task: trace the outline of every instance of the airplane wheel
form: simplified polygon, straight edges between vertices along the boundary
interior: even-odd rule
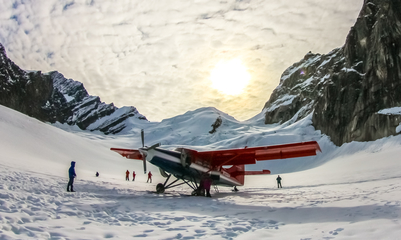
[[[159,193],[164,193],[165,189],[164,184],[160,183],[158,184],[157,184],[156,188],[156,192]]]
[[[205,190],[203,189],[198,189],[194,190],[191,194],[193,196],[205,196]]]

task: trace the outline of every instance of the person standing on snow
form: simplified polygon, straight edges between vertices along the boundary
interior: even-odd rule
[[[76,192],[73,189],[73,183],[75,176],[76,178],[75,167],[75,161],[72,161],[71,164],[71,166],[68,171],[69,175],[69,181],[67,187],[67,192]]]
[[[129,181],[129,173],[130,173],[127,169],[126,174],[126,181]]]
[[[203,182],[203,186],[206,192],[206,197],[211,197],[210,190],[210,189],[212,182],[210,178],[211,177],[206,177]]]
[[[152,182],[152,175],[150,171],[149,170],[148,175],[147,184],[149,182],[149,179],[151,184]]]
[[[198,189],[196,190],[197,192],[195,193],[199,196],[205,196],[205,191],[204,184],[205,178],[206,177],[202,176],[200,181]]]
[[[280,176],[278,175],[277,179],[276,177],[278,188],[282,188],[281,181],[282,180]]]
[[[133,176],[133,180],[131,181],[134,181],[136,176],[136,174],[134,170],[132,174]]]

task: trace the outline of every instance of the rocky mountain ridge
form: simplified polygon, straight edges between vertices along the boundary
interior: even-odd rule
[[[289,122],[293,123],[312,115],[313,126],[328,136],[338,146],[350,141],[369,141],[400,133],[401,114],[385,110],[401,106],[401,2],[397,0],[366,0],[355,24],[351,29],[343,47],[335,49],[327,54],[314,54],[310,52],[299,62],[294,64],[283,73],[279,84],[264,107],[265,124]],[[147,119],[133,107],[116,108],[113,104],[102,103],[99,97],[89,95],[82,84],[71,79],[66,79],[61,73],[55,72],[43,74],[39,71],[24,71],[7,58],[4,47],[0,43],[0,104],[4,105],[43,121],[64,123],[77,126],[81,129],[93,131],[97,130],[107,134],[115,134],[127,129],[127,123],[138,123],[137,127]],[[216,118],[208,120],[207,124],[217,126]],[[226,119],[220,123],[224,126]],[[217,113],[217,119],[222,113]],[[162,121],[161,126],[166,123]]]
[[[313,124],[316,129],[329,136],[333,142],[337,145],[353,141],[370,141],[391,135],[398,134],[397,127],[401,121],[401,116],[397,114],[380,114],[381,110],[401,106],[401,2],[397,0],[365,0],[363,7],[355,24],[351,29],[348,35],[344,46],[324,55],[308,53],[301,61],[288,68],[281,77],[280,84],[274,91],[264,108],[266,112],[265,119],[266,124],[289,121],[296,121],[309,114],[313,114]]]
[[[99,97],[89,95],[84,87],[82,83],[70,79],[66,79],[62,74],[56,71],[44,74],[39,71],[25,71],[21,69],[13,62],[7,58],[4,47],[0,43],[0,104],[8,107],[43,121],[52,123],[59,122],[63,124],[76,125],[83,130],[100,131],[106,134],[113,134],[122,131],[126,126],[126,121],[147,121],[146,117],[139,113],[135,107],[128,107],[118,108],[112,104],[107,104],[101,101]]]

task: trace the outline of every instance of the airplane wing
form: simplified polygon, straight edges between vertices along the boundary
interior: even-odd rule
[[[132,149],[128,149],[114,148],[109,149],[118,153],[124,157],[129,158],[127,159],[132,159],[143,160],[142,156],[139,151],[140,150]]]
[[[216,167],[226,165],[240,165],[255,164],[256,161],[269,160],[293,158],[317,155],[316,152],[321,150],[317,142],[315,141],[305,142],[268,146],[236,149],[220,150],[199,152],[195,152],[196,158],[206,161],[210,162],[213,167]]]

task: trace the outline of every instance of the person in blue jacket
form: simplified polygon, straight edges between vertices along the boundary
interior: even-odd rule
[[[75,176],[76,178],[75,167],[75,161],[72,161],[71,164],[71,166],[68,171],[69,175],[69,181],[67,187],[67,192],[76,192],[73,189],[73,183]]]

